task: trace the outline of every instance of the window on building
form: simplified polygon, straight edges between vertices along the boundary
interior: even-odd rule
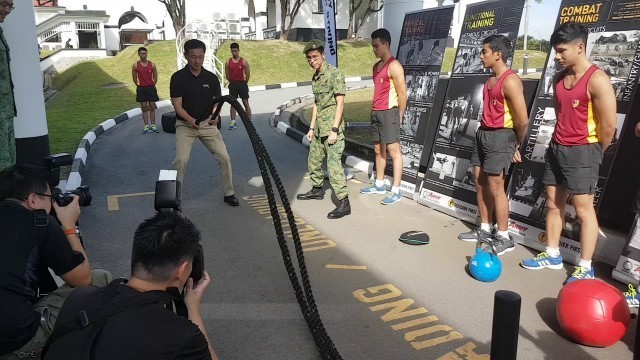
[[[323,4],[324,0],[317,0],[317,12],[320,13],[324,13],[323,6]]]

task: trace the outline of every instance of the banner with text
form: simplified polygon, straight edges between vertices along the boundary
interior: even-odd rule
[[[589,31],[586,47],[586,52],[590,62],[596,65],[608,75],[614,88],[617,101],[617,124],[612,144],[604,153],[595,194],[594,205],[598,207],[603,189],[617,153],[619,140],[625,128],[625,124],[636,90],[640,73],[640,49],[638,45],[640,38],[640,7],[638,1],[626,0],[616,0],[595,2],[587,4],[581,0],[564,0],[561,4],[556,26],[568,22],[576,22],[584,24]],[[545,223],[546,219],[546,194],[542,179],[544,170],[545,154],[556,126],[556,115],[553,97],[554,93],[553,78],[563,69],[555,60],[555,51],[551,49],[547,62],[530,115],[528,132],[520,151],[524,162],[515,167],[509,187],[510,209],[510,230],[514,239],[524,245],[542,250],[546,245]],[[580,253],[580,224],[573,206],[568,203],[565,209],[565,224],[561,240],[561,250],[566,260],[578,262]],[[624,242],[623,238],[616,241]],[[601,231],[601,238],[605,237]]]
[[[499,0],[472,4],[467,7],[455,58],[454,65],[438,126],[435,143],[421,187],[418,202],[449,214],[463,220],[475,223],[477,215],[477,205],[473,169],[470,161],[474,138],[481,121],[483,106],[483,87],[490,75],[490,70],[484,69],[480,57],[484,39],[489,36],[498,34],[507,36],[514,48],[523,11],[524,0]],[[511,67],[513,51],[506,63]]]
[[[335,67],[338,67],[337,40],[336,28],[335,7],[335,0],[320,0],[324,2],[323,3],[325,35],[325,56],[327,62]]]
[[[427,127],[427,122],[432,109],[440,74],[449,32],[453,16],[454,6],[447,6],[438,8],[409,13],[405,15],[404,21],[400,37],[397,58],[404,68],[407,91],[407,105],[400,130],[400,143],[403,160],[403,168],[401,186],[401,191],[404,196],[412,197],[416,189],[416,182],[418,169]],[[392,175],[392,163],[388,162],[385,174]]]

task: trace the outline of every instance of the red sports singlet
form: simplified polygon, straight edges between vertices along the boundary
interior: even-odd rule
[[[229,59],[228,65],[228,69],[230,81],[235,82],[243,82],[245,81],[244,72],[244,64],[242,56],[236,64],[232,59]]]
[[[396,59],[392,56],[384,65],[380,71],[377,71],[377,66],[381,61],[373,65],[373,71],[374,93],[372,109],[376,111],[388,110],[398,106],[398,96],[393,82],[388,75],[388,71],[389,65]]]
[[[555,85],[555,97],[557,104],[557,121],[553,137],[554,140],[559,144],[567,146],[584,145],[598,142],[598,138],[596,130],[598,121],[593,111],[593,106],[588,94],[588,83],[591,76],[599,68],[593,64],[571,89],[567,89],[564,84],[564,80],[566,75],[566,71],[561,73]]]
[[[153,65],[151,61],[148,61],[146,67],[142,65],[139,60],[136,65],[136,70],[138,78],[138,85],[142,87],[147,87],[154,86],[155,82],[153,78]]]
[[[489,81],[486,82],[483,89],[483,113],[481,123],[482,128],[494,130],[509,128],[513,128],[513,115],[509,108],[502,91],[502,86],[506,78],[511,74],[515,74],[514,70],[507,70],[498,80],[490,90],[489,87]]]

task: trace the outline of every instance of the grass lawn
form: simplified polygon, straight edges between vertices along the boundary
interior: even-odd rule
[[[46,107],[50,141],[52,152],[74,152],[81,138],[92,128],[101,122],[137,106],[135,99],[135,89],[131,77],[131,65],[138,60],[137,47],[129,47],[115,57],[82,63],[63,72],[54,79],[53,86],[59,91],[58,95],[47,103]],[[313,73],[302,53],[304,43],[275,40],[265,41],[239,41],[242,56],[250,62],[252,71],[250,85],[276,84],[286,82],[309,81]],[[360,76],[371,75],[371,66],[376,60],[367,41],[345,41],[338,44],[340,69],[348,76]],[[148,45],[149,59],[155,63],[159,71],[158,94],[161,99],[169,99],[169,76],[176,71],[176,60],[175,45],[174,41],[165,41]],[[346,99],[348,103],[345,114],[347,121],[368,121],[371,95],[366,89],[361,96],[358,91],[350,92]],[[447,49],[442,70],[446,72],[451,70],[456,49]],[[530,67],[542,67],[546,54],[536,55],[535,51],[530,51]],[[230,57],[229,47],[230,41],[226,41],[217,51],[217,56],[224,60]],[[516,51],[515,68],[520,66],[521,52]]]

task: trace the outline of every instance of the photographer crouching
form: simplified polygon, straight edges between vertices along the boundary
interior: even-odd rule
[[[110,274],[101,270],[91,270],[88,258],[76,231],[76,224],[80,214],[78,196],[72,195],[72,201],[64,207],[55,202],[48,181],[48,174],[45,169],[23,164],[16,164],[0,171],[0,305],[0,360],[19,359],[38,359],[43,346],[54,326],[62,304],[75,287],[92,285],[103,286],[110,282]],[[49,271],[49,267],[66,283],[58,288]],[[50,215],[53,206],[57,215],[57,219]]]
[[[175,212],[161,212],[140,224],[134,235],[131,265],[131,279],[115,279],[106,288],[78,288],[65,302],[53,333],[48,342],[43,356],[43,360],[60,359],[124,360],[131,359],[218,359],[206,334],[200,311],[200,304],[210,279],[203,267],[203,257],[199,231],[192,222]],[[171,309],[172,304],[176,309],[176,314]]]

